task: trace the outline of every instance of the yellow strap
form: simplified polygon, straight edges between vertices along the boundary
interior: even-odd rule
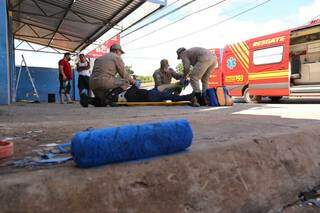
[[[172,106],[187,105],[191,103],[188,101],[180,101],[178,102],[117,102],[116,105],[123,106],[123,105],[128,106]]]

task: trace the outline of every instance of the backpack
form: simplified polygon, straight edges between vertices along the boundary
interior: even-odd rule
[[[215,107],[219,106],[218,100],[217,99],[216,92],[214,88],[210,88],[212,89],[207,89],[205,93],[205,98],[207,101],[209,106]]]
[[[233,101],[226,87],[219,87],[216,89],[216,93],[219,105],[222,106],[231,106],[233,105]]]

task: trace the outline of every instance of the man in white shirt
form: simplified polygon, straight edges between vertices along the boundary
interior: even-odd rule
[[[79,93],[80,95],[85,92],[87,92],[87,95],[91,97],[92,95],[92,93],[89,86],[91,72],[90,69],[90,64],[88,60],[86,58],[84,54],[80,54],[79,57],[79,61],[77,64],[77,69],[79,76],[78,81],[78,85]]]

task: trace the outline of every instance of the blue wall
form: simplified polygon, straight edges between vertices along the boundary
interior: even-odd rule
[[[10,104],[10,82],[9,61],[9,54],[8,35],[8,22],[7,5],[7,1],[5,0],[1,0],[0,3],[0,104]]]
[[[58,73],[58,69],[53,68],[33,67],[29,67],[29,69],[40,98],[40,102],[48,102],[48,94],[51,93],[55,94],[56,102],[59,102],[59,86]],[[25,67],[22,68],[19,85],[18,87],[16,101],[27,100],[36,100],[36,96],[32,96],[33,90],[32,85],[29,79],[28,74]],[[74,76],[75,81],[71,81],[72,88],[70,94],[75,100],[79,100],[78,90],[77,86],[77,82],[78,76]],[[16,68],[16,74],[17,76],[20,69],[20,66]]]

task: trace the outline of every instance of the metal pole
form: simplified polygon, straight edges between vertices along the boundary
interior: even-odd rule
[[[15,91],[17,94],[18,88],[18,87],[20,80],[20,76],[22,68],[23,63],[23,59],[21,62],[21,63],[17,78],[16,87]]]
[[[25,60],[24,56],[22,54],[22,59],[25,65],[27,72],[33,88],[35,92],[37,98],[40,103],[40,98],[39,96],[33,80],[29,69]]]

